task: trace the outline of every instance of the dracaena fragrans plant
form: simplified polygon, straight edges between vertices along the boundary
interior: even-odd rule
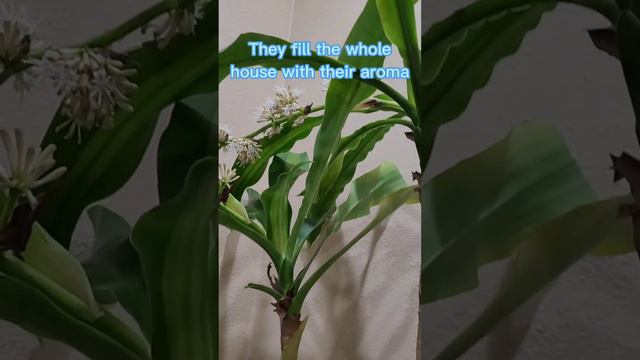
[[[198,0],[161,0],[112,29],[78,44],[60,46],[46,42],[47,34],[19,2],[1,0],[0,5],[0,86],[12,86],[23,98],[31,96],[30,89],[38,85],[58,95],[60,103],[39,145],[28,143],[21,129],[0,129],[0,140],[6,161],[0,167],[0,285],[2,289],[0,316],[42,338],[62,341],[93,359],[196,359],[211,360],[217,358],[216,238],[213,229],[217,193],[216,182],[217,170],[215,140],[216,125],[215,102],[217,63],[217,2]],[[157,163],[159,204],[147,212],[132,227],[121,217],[96,203],[119,190],[137,169],[155,131],[160,111],[173,105],[171,122],[162,132]],[[95,241],[92,254],[80,263],[68,250],[79,217],[86,212],[94,225]],[[134,32],[146,34],[144,42],[129,49],[115,49],[115,43]],[[112,314],[107,305],[119,302],[135,320],[133,325]],[[237,141],[238,148],[249,148],[250,143]]]
[[[323,116],[310,116],[320,109],[299,105],[299,90],[280,86],[274,89],[276,95],[259,108],[257,115],[258,121],[268,123],[248,136],[236,137],[224,127],[219,127],[218,150],[235,152],[236,158],[234,165],[220,164],[218,188],[220,222],[230,229],[240,231],[262,248],[270,261],[263,283],[250,283],[247,287],[264,292],[273,297],[275,310],[279,317],[281,332],[280,342],[283,359],[296,359],[306,319],[302,317],[303,303],[313,287],[333,264],[370,231],[389,216],[400,206],[417,197],[416,187],[408,186],[394,164],[386,163],[353,180],[357,165],[393,125],[410,125],[399,113],[391,119],[374,122],[375,128],[364,128],[340,139],[325,171],[318,175],[322,179],[319,191],[311,200],[305,189],[305,200],[314,202],[305,215],[294,218],[289,200],[294,183],[311,169],[311,161],[306,153],[278,152],[284,139],[293,136],[300,140],[308,136],[312,128],[322,123]],[[380,206],[376,216],[359,234],[314,271],[309,270],[329,237],[339,231],[344,222],[368,215],[370,207]],[[240,190],[241,183],[247,184],[246,178],[267,169],[267,162],[271,163],[268,169],[268,187],[261,192],[249,187]],[[336,205],[337,199],[349,182],[352,189],[346,201]],[[307,259],[300,259],[300,252],[305,245],[312,245],[312,255]],[[357,111],[366,106],[361,104],[352,110]]]
[[[297,359],[307,316],[323,316],[303,307],[306,299],[313,294],[313,288],[327,271],[351,248],[399,207],[418,198],[417,187],[406,183],[403,176],[392,163],[386,162],[356,178],[356,168],[392,127],[401,127],[410,136],[416,129],[417,116],[416,101],[417,77],[407,84],[408,97],[379,79],[369,80],[334,80],[327,84],[325,102],[319,105],[304,103],[300,91],[286,86],[276,87],[272,98],[258,108],[256,116],[261,127],[249,134],[237,135],[224,126],[219,127],[218,149],[236,154],[234,163],[221,164],[219,170],[219,220],[221,225],[241,233],[261,247],[270,263],[263,278],[247,286],[273,296],[273,306],[279,316],[282,359]],[[346,40],[346,44],[383,42],[389,45],[402,31],[401,23],[404,18],[413,38],[410,45],[395,41],[409,66],[419,74],[417,62],[410,63],[408,59],[417,56],[417,36],[412,2],[376,1],[370,0],[366,4]],[[220,53],[220,82],[228,75],[230,63],[239,66],[271,64],[269,58],[252,57],[246,45],[248,41],[261,41],[271,44],[287,44],[284,40],[263,34],[245,33]],[[322,263],[315,264],[326,243],[347,221],[369,215],[372,207],[380,207],[370,221],[352,240]],[[349,57],[344,55],[336,59],[314,55],[302,60],[317,68],[322,65],[382,66],[384,57]],[[350,114],[355,112],[367,114],[373,120],[350,134],[343,134],[342,130]],[[295,152],[294,145],[307,137],[319,126],[312,155]],[[278,65],[285,67],[300,60],[287,53]],[[268,179],[268,187],[259,190],[252,187],[265,175]],[[293,185],[298,181],[305,184],[303,194],[292,193]],[[300,195],[302,204],[294,209],[288,200],[296,195]],[[304,246],[310,247],[309,257],[303,259],[300,255]],[[345,202],[339,201],[339,195],[348,193]],[[402,18],[396,13],[400,2]]]
[[[610,21],[610,27],[589,32],[596,46],[620,60],[634,107],[637,111],[640,20],[639,1],[587,0],[548,1],[526,0],[479,0],[431,26],[423,36],[420,51],[413,38],[412,1],[368,1],[351,34],[357,34],[363,24],[371,25],[397,46],[412,74],[407,100],[378,81],[365,81],[386,95],[375,99],[387,101],[412,121],[409,139],[415,142],[421,167],[414,175],[421,180],[422,242],[421,304],[449,298],[478,286],[477,269],[499,259],[512,258],[512,268],[500,291],[478,318],[437,355],[437,359],[456,359],[488,333],[497,323],[555,279],[572,264],[585,255],[616,255],[633,251],[631,218],[637,218],[636,206],[621,206],[635,201],[627,197],[598,200],[564,143],[563,137],[547,123],[525,123],[514,128],[503,140],[433,177],[423,175],[429,163],[440,127],[459,118],[476,91],[486,85],[499,61],[515,53],[527,34],[538,26],[542,17],[562,2],[591,9]],[[327,120],[335,121],[333,126],[339,130],[349,111],[357,108],[356,102],[336,106],[331,102],[347,99],[359,90],[357,81],[333,84],[328,93],[322,126],[327,132],[318,136],[317,144],[332,144]],[[272,43],[285,42],[276,38],[255,34],[246,34],[220,55],[222,79],[229,63],[262,64],[261,60],[242,53],[241,44],[249,40],[261,40]],[[637,186],[637,162],[630,155],[614,156],[615,179],[628,178],[633,191]],[[326,169],[333,150],[326,154],[316,149],[306,187],[316,190],[322,181],[309,180]],[[230,188],[230,193],[237,195],[257,180],[246,179],[238,168],[236,182]],[[337,63],[333,58],[313,57],[314,66]],[[357,62],[343,56],[338,62]],[[303,200],[303,220],[308,213]],[[294,56],[285,56],[285,60],[298,61]],[[378,13],[375,17],[370,11],[375,8]]]
[[[435,359],[457,359],[487,334],[503,319],[554,280],[571,265],[585,255],[617,255],[634,251],[634,241],[640,244],[631,223],[637,223],[637,200],[624,196],[598,201],[564,144],[563,137],[548,124],[526,123],[515,128],[505,139],[433,178],[422,180],[422,271],[421,302],[426,303],[447,298],[478,286],[477,269],[488,263],[513,256],[508,274],[499,291],[480,315],[437,355]],[[637,130],[640,51],[640,2],[633,0],[576,0],[554,1],[516,0],[479,0],[432,25],[422,38],[422,104],[421,123],[425,141],[418,149],[424,166],[431,155],[438,128],[461,115],[475,92],[487,84],[497,63],[517,51],[526,34],[538,26],[543,15],[554,10],[559,2],[576,5],[595,11],[610,22],[610,27],[588,31],[596,47],[620,60],[635,112]],[[628,154],[612,157],[615,181],[625,178],[630,182],[632,193],[637,194],[638,161]],[[468,180],[468,174],[474,174],[474,182]]]

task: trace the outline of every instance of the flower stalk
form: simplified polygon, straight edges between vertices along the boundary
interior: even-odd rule
[[[0,214],[0,229],[6,225],[10,222],[13,211],[17,204],[20,194],[17,190],[10,190],[5,203]]]

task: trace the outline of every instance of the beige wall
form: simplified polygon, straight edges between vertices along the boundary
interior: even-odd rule
[[[386,226],[379,228],[355,247],[329,271],[310,295],[302,311],[310,317],[302,344],[302,359],[332,359],[403,360],[416,358],[419,263],[419,211],[417,206],[407,206],[396,213]],[[279,325],[268,296],[243,288],[249,282],[267,283],[266,271],[267,261],[260,249],[248,240],[221,229],[221,347],[223,360],[277,359],[279,351]],[[364,0],[328,0],[321,3],[310,0],[223,0],[220,12],[220,47],[224,48],[243,32],[261,32],[291,40],[325,41],[335,43],[343,43],[364,5]],[[238,136],[255,128],[254,111],[269,96],[276,81],[254,80],[225,80],[220,89],[220,121],[234,129]],[[411,171],[418,169],[416,151],[403,135],[403,129],[393,129],[358,170],[359,174],[372,169],[385,159],[395,162],[409,183]],[[306,103],[322,104],[324,95],[320,80],[298,80],[290,83],[304,92],[302,99]],[[346,224],[343,233],[332,239],[324,254],[331,254],[365,225],[364,220]],[[366,122],[381,119],[383,115],[351,116],[343,133],[349,133]],[[312,141],[306,140],[293,150],[312,154]],[[387,64],[401,64],[397,56],[387,60]],[[397,89],[404,89],[404,83],[392,83]],[[264,181],[256,188],[264,189]],[[299,204],[299,199],[292,199],[294,204]]]

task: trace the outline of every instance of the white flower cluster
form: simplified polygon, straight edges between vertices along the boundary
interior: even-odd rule
[[[14,88],[21,94],[30,89],[35,78],[42,78],[52,82],[58,94],[63,98],[60,112],[67,118],[56,130],[67,128],[66,139],[76,134],[81,142],[81,130],[90,130],[95,128],[112,126],[116,110],[121,109],[129,111],[133,110],[128,97],[138,87],[129,79],[137,74],[135,69],[127,68],[121,59],[125,57],[108,49],[97,48],[50,50],[44,51],[45,45],[38,38],[35,25],[29,20],[23,7],[17,8],[11,1],[7,4],[0,3],[0,72],[8,68],[17,72],[14,76]],[[31,53],[35,50],[43,50],[44,54],[37,57]]]
[[[57,132],[67,127],[65,137],[69,138],[76,134],[80,143],[82,130],[90,130],[101,127],[106,128],[113,126],[116,110],[134,111],[129,101],[129,96],[138,86],[129,79],[138,73],[135,69],[126,67],[123,61],[118,59],[121,55],[107,49],[86,49],[52,50],[46,52],[41,60],[32,62],[40,69],[44,77],[51,80],[58,94],[64,98],[60,112],[68,118],[56,128]]]
[[[266,136],[271,137],[280,133],[285,123],[277,120],[291,116],[297,112],[304,110],[299,104],[301,92],[300,90],[293,88],[279,85],[274,88],[275,94],[273,98],[269,98],[261,108],[257,111],[256,115],[258,122],[268,122],[271,126],[266,132]],[[304,121],[305,117],[303,113],[293,124],[293,126],[299,126]]]
[[[251,138],[237,138],[232,136],[230,130],[224,126],[220,124],[218,134],[218,149],[226,152],[232,149],[237,153],[237,160],[242,166],[246,166],[256,160],[261,155],[261,149],[259,144]]]
[[[66,171],[65,167],[54,168],[56,162],[53,156],[56,149],[55,145],[51,144],[43,150],[38,147],[26,147],[22,130],[16,129],[14,131],[0,130],[0,134],[7,156],[9,164],[9,171],[0,164],[0,189],[6,190],[9,189],[14,190],[27,197],[34,208],[37,201],[31,192],[31,190],[57,179],[63,175]]]
[[[239,178],[236,173],[235,169],[229,167],[225,164],[222,163],[218,165],[219,167],[219,185],[222,189],[230,187],[230,184]]]
[[[9,2],[8,4],[0,3],[0,73],[6,69],[19,66],[22,62],[29,59],[32,50],[43,48],[44,44],[38,37],[36,24],[31,22],[28,17],[24,7],[17,8],[13,2]],[[30,70],[25,70],[14,75],[14,80],[13,85],[15,90],[21,94],[31,89],[36,74]]]
[[[158,48],[162,49],[167,47],[173,38],[177,35],[191,35],[195,34],[195,28],[198,23],[198,21],[204,17],[203,9],[205,4],[212,0],[199,0],[187,7],[183,7],[175,9],[169,12],[164,20],[158,25],[151,24],[150,27],[154,29],[153,33],[154,39],[158,44]]]

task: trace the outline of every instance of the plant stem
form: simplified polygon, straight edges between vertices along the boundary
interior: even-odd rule
[[[302,111],[298,111],[293,115],[276,120],[273,124],[268,124],[256,130],[245,136],[245,138],[253,138],[259,135],[270,128],[274,125],[278,125],[298,118],[303,115]],[[314,113],[322,110],[326,107],[323,104],[322,106],[312,107],[308,114]]]
[[[369,109],[354,109],[350,112],[359,113],[370,113],[380,111],[392,111],[400,113],[403,113],[404,109],[393,103],[375,100],[382,105],[378,107]],[[246,135],[245,138],[254,138],[275,125],[277,125],[294,120],[302,116],[302,112],[298,112],[288,117],[284,117],[275,121],[274,124],[268,124]],[[405,120],[396,120],[398,119],[392,121],[392,123],[403,125],[414,131],[415,127],[412,122]],[[324,110],[325,106],[322,105],[311,108],[308,114],[315,113]]]
[[[0,227],[3,227],[9,223],[11,219],[13,212],[18,200],[20,193],[14,189],[9,190],[9,195],[0,215]]]
[[[153,20],[159,16],[169,11],[177,6],[176,1],[164,0],[146,9],[113,29],[91,39],[83,44],[79,45],[75,47],[105,47],[123,38],[139,28]]]
[[[299,354],[299,349],[303,333],[308,319],[300,320],[300,314],[294,315],[287,314],[285,310],[284,314],[280,314],[281,318],[281,360],[298,360]],[[284,311],[283,309],[279,309],[277,310]]]
[[[283,351],[298,330],[301,324],[300,315],[294,316],[290,315],[285,312],[285,314],[281,320],[281,348]]]
[[[114,28],[83,43],[71,46],[69,48],[98,47],[106,47],[123,38],[154,19],[178,6],[176,0],[164,0],[144,10],[130,19]],[[4,84],[10,77],[31,67],[29,64],[21,63],[13,67],[4,69],[0,74],[0,85]],[[43,52],[39,52],[31,55],[31,57],[38,59],[43,56]]]
[[[416,108],[403,96],[397,91],[389,85],[379,80],[375,79],[361,79],[360,77],[360,81],[376,88],[390,97],[400,105],[416,125],[418,122],[418,114]]]

